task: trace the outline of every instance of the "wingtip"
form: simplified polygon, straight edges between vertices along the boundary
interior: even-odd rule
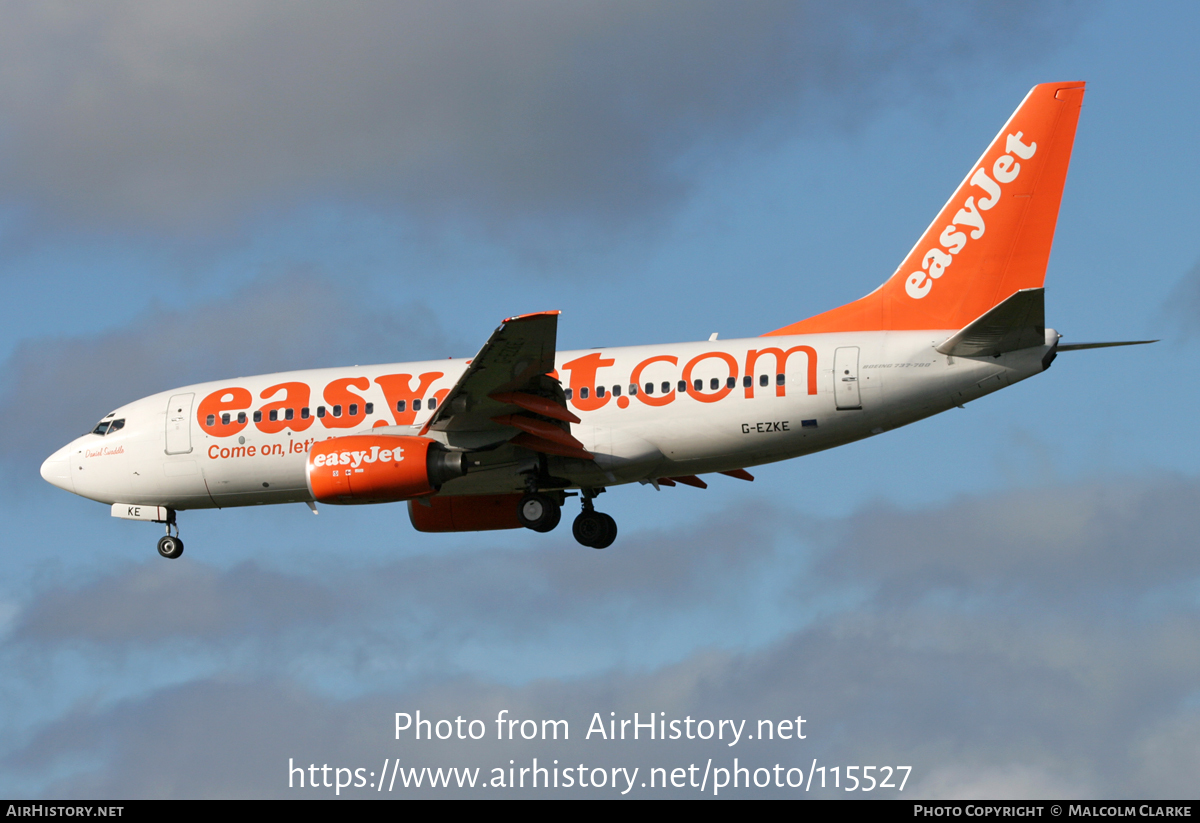
[[[502,324],[506,324],[512,322],[529,319],[540,316],[556,316],[562,313],[560,310],[547,310],[549,311],[536,312],[519,315],[506,318],[502,321]]]

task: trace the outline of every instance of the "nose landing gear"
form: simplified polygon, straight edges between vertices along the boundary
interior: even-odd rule
[[[164,558],[175,559],[181,556],[184,550],[184,544],[179,536],[179,532],[174,511],[169,509],[166,524],[166,535],[159,540],[157,546],[159,554]],[[176,534],[170,534],[173,526]]]

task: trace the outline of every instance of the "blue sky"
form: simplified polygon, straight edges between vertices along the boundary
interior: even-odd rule
[[[643,768],[739,755],[757,762],[912,765],[906,796],[1192,796],[1199,759],[1196,526],[1200,487],[1193,430],[1200,275],[1193,192],[1200,190],[1198,13],[1188,4],[904,4],[900,6],[768,4],[409,4],[388,10],[268,4],[32,6],[17,11],[0,37],[0,277],[9,296],[0,341],[6,527],[0,572],[0,793],[27,796],[288,796],[287,759],[358,767],[398,756],[415,765],[491,765],[537,755]],[[508,314],[559,308],[561,349],[756,335],[859,297],[885,280],[1031,85],[1058,79],[1089,82],[1047,278],[1047,322],[1072,342],[1163,337],[1154,347],[1062,354],[1048,373],[951,412],[868,441],[755,471],[753,485],[718,477],[707,490],[615,488],[602,499],[622,533],[606,553],[581,550],[567,532],[418,536],[401,506],[194,512],[180,518],[188,554],[173,564],[156,557],[156,531],[42,483],[37,464],[120,402],[194,381],[292,368],[470,355]],[[679,717],[808,717],[809,740],[667,747],[579,740],[593,714],[655,709]],[[527,717],[569,717],[570,744],[416,744],[393,739],[395,711],[488,717],[504,706]]]

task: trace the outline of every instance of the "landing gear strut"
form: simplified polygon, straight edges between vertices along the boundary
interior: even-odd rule
[[[596,549],[605,549],[613,543],[617,535],[617,525],[614,519],[607,514],[595,511],[592,502],[593,498],[604,490],[581,489],[583,510],[574,521],[572,529],[575,539],[584,546]]]
[[[159,540],[157,546],[159,554],[164,558],[175,559],[181,556],[184,550],[184,544],[180,537],[174,510],[169,510],[166,525],[166,535]],[[174,526],[175,534],[170,534]]]

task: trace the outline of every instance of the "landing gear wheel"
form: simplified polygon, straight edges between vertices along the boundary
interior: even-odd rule
[[[541,533],[552,531],[561,520],[561,508],[557,502],[547,495],[535,492],[525,495],[518,504],[517,517],[522,526]]]
[[[158,552],[162,557],[170,559],[175,559],[181,556],[184,550],[184,543],[180,538],[170,535],[166,535],[159,540],[158,545]]]
[[[610,546],[615,540],[617,536],[617,525],[614,519],[609,515],[605,513],[595,513],[605,521],[605,533],[603,538],[592,545],[593,549],[604,549]]]
[[[572,529],[575,539],[584,546],[596,549],[605,549],[613,543],[617,535],[617,525],[612,517],[603,513],[592,511],[584,511],[575,519]]]

